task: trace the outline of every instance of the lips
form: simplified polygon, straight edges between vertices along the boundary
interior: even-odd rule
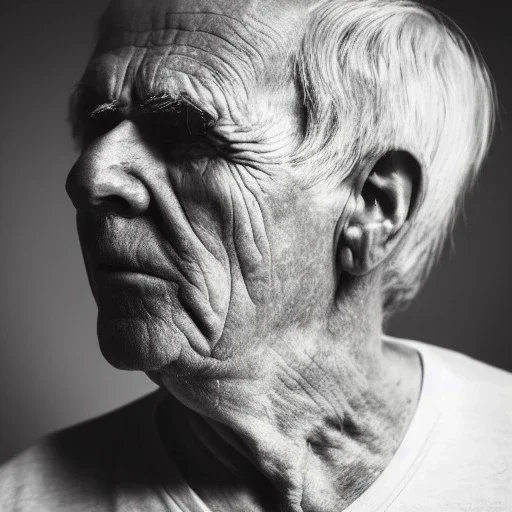
[[[124,337],[121,344],[132,344],[135,348],[148,334],[148,328],[156,338],[148,343],[165,353],[171,340],[178,340],[185,336],[196,352],[207,354],[222,334],[230,298],[230,275],[213,255],[194,238],[190,240],[178,230],[173,234],[181,236],[185,241],[165,236],[159,225],[152,217],[144,216],[129,218],[79,212],[77,219],[82,250],[89,280],[98,308],[98,323],[101,327],[105,346],[122,333]],[[140,331],[133,331],[133,325],[140,327]],[[158,338],[160,332],[165,332]]]
[[[132,262],[126,259],[100,258],[98,263],[93,266],[95,273],[101,273],[110,275],[129,274],[139,274],[163,280],[169,280],[162,273],[148,265],[136,265]]]
[[[146,269],[134,265],[129,262],[125,261],[112,261],[104,262],[104,261],[94,266],[97,272],[110,273],[133,273],[146,274],[155,277],[162,278],[161,276],[149,271]]]
[[[117,216],[110,216],[101,214],[79,213],[77,221],[81,244],[88,270],[95,274],[111,275],[124,273],[141,274],[165,280],[169,279],[173,274],[172,269],[168,267],[168,260],[163,253],[156,236],[158,231],[148,219],[127,219]]]

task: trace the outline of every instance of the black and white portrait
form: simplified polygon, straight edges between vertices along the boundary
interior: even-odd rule
[[[510,230],[512,76],[508,64],[512,42],[505,5],[462,1],[362,0],[95,0],[84,2],[5,0],[0,7],[1,98],[0,145],[1,332],[0,357],[0,510],[8,512],[425,512],[512,511],[512,388]]]

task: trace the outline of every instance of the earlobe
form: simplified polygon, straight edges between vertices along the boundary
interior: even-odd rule
[[[393,224],[387,219],[364,225],[350,225],[343,231],[343,244],[341,248],[341,265],[343,270],[353,275],[364,275],[381,263],[385,258],[390,248],[389,243],[393,229]]]
[[[342,230],[339,242],[339,261],[342,271],[355,275],[363,275],[371,271],[383,262],[397,247],[407,231],[409,223],[421,200],[423,181],[421,168],[416,160],[408,153],[401,151],[393,151],[388,153],[375,164],[366,178],[359,191],[356,191],[357,197],[352,210]]]

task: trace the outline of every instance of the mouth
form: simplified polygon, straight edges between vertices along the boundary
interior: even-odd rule
[[[94,266],[95,270],[95,273],[112,278],[133,278],[140,277],[157,279],[162,280],[166,280],[164,277],[151,269],[143,268],[139,267],[128,262],[111,261],[113,262],[102,262]]]

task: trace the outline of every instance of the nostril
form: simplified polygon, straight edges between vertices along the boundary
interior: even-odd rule
[[[109,195],[97,200],[96,206],[98,209],[107,211],[111,212],[115,212],[122,215],[129,215],[136,212],[132,212],[132,208],[130,202],[123,198],[117,195]]]
[[[95,154],[87,157],[82,156],[69,173],[66,186],[67,191],[76,209],[100,211],[104,213],[115,213],[122,216],[131,217],[142,215],[150,205],[150,193],[146,183],[128,171],[133,170],[128,164],[118,165],[110,165],[106,155]]]

